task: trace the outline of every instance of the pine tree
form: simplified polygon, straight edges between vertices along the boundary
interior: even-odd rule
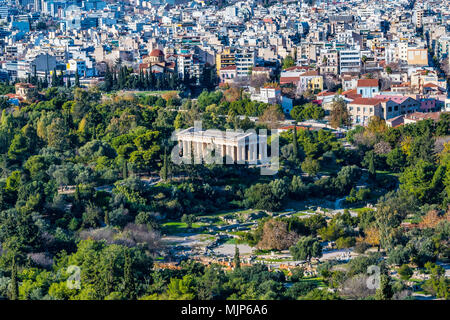
[[[10,300],[18,300],[18,284],[17,273],[17,269],[15,257],[14,255],[13,258],[11,268],[11,285]]]
[[[240,258],[240,254],[239,249],[236,244],[235,247],[235,252],[234,259],[235,269],[240,269],[241,265]]]
[[[125,255],[124,274],[124,292],[126,296],[127,297],[132,300],[136,300],[136,294],[135,281],[132,270],[132,262],[131,257],[129,251],[126,251]]]

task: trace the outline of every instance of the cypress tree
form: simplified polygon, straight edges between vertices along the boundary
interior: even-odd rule
[[[125,160],[124,159],[122,167],[122,171],[123,179],[126,179],[128,175],[127,165],[127,161]]]
[[[382,274],[381,276],[379,289],[376,290],[375,298],[378,300],[389,300],[392,298],[393,294],[393,290],[392,286],[390,282],[390,278],[387,274]]]
[[[133,275],[132,268],[132,262],[130,254],[128,250],[127,250],[125,254],[124,275],[124,291],[126,295],[129,299],[135,300],[136,298],[135,280]]]
[[[107,269],[105,275],[104,282],[105,280],[104,292],[103,294],[105,297],[111,293],[114,289],[114,267],[113,262],[114,264],[114,259],[115,258],[111,257],[108,262],[108,264],[106,267]]]
[[[17,268],[15,258],[15,256],[13,256],[12,264],[11,269],[11,285],[10,300],[18,300],[18,285],[17,272]]]
[[[164,154],[163,163],[163,167],[161,171],[161,178],[165,181],[167,180],[168,176],[168,169],[167,154],[167,150],[165,147]]]
[[[113,77],[110,69],[108,65],[107,64],[105,75],[105,90],[108,92],[112,90],[113,86]]]
[[[240,254],[239,249],[236,244],[235,247],[235,252],[234,259],[235,269],[240,269],[241,265],[240,258]]]
[[[51,83],[52,87],[58,86],[57,85],[57,80],[56,69],[55,67],[52,74],[52,78]]]
[[[75,77],[75,87],[78,88],[80,87],[80,80],[79,75],[77,70]]]
[[[46,69],[45,74],[45,78],[43,82],[43,87],[46,88],[48,87],[48,73]]]
[[[296,124],[294,124],[293,137],[293,149],[294,159],[297,160],[298,158],[298,146],[297,135]]]
[[[105,211],[104,220],[106,226],[110,226],[108,225],[110,224],[108,211]]]
[[[369,154],[369,168],[368,166],[369,178],[372,179],[376,179],[376,172],[375,165],[374,154],[375,153],[371,152]]]

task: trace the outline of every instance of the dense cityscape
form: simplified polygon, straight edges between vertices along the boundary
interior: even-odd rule
[[[0,0],[0,300],[450,300],[450,0],[336,0],[247,0]]]

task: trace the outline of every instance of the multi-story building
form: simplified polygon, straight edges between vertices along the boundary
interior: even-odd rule
[[[360,50],[352,49],[347,49],[345,50],[341,50],[339,53],[339,66],[340,74],[347,73],[359,73],[361,68],[361,61]]]
[[[302,93],[308,90],[310,90],[313,92],[319,93],[319,92],[323,91],[323,76],[319,75],[319,71],[309,71],[302,73],[299,77],[298,85],[297,87],[297,91],[298,93]]]
[[[334,49],[328,49],[326,50],[322,50],[320,53],[319,59],[318,63],[320,67],[320,74],[327,74],[325,73],[334,74],[338,74],[339,72],[339,60],[338,51]]]
[[[227,47],[229,48],[224,48],[222,52],[217,54],[216,55],[216,68],[218,75],[219,73],[222,68],[230,66],[235,65],[235,56],[234,52],[232,52],[231,48]]]
[[[249,51],[249,50],[244,49],[242,50],[238,50],[235,55],[235,61],[237,77],[249,77],[253,68],[255,64],[255,54],[253,51]]]

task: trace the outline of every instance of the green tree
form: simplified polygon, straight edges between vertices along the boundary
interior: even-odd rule
[[[312,176],[315,176],[320,170],[320,163],[315,159],[313,159],[309,157],[308,157],[302,162],[301,167],[302,171],[306,172],[307,173]]]
[[[293,58],[291,57],[293,56],[287,56],[284,60],[283,58],[282,67],[284,69],[285,69],[295,66],[295,62]]]
[[[376,178],[375,160],[375,157],[374,152],[370,152],[369,155],[369,160],[368,169],[369,177],[371,180],[375,180]]]
[[[347,127],[351,125],[351,118],[346,106],[346,105],[343,99],[338,99],[334,101],[333,102],[331,107],[330,116],[330,125],[334,128],[345,127],[343,126]]]
[[[240,269],[241,265],[240,258],[239,249],[236,244],[235,247],[235,252],[234,259],[235,269]]]
[[[124,274],[123,278],[124,284],[124,290],[125,296],[129,298],[130,299],[135,300],[137,295],[136,294],[136,285],[134,276],[132,268],[132,260],[129,252],[127,250],[125,254]]]
[[[80,79],[78,71],[77,71],[75,75],[75,86],[76,88],[80,88]]]
[[[385,274],[382,274],[380,280],[380,286],[376,291],[375,298],[378,300],[390,300],[394,294],[393,289],[391,284],[391,280],[389,276]]]
[[[419,160],[415,165],[407,168],[405,170],[399,179],[400,183],[401,183],[400,188],[414,195],[418,200],[423,201],[430,198],[431,194],[433,177],[435,173],[435,165],[431,163],[427,162],[423,160]]]
[[[398,272],[401,278],[401,279],[406,281],[410,279],[413,274],[413,270],[406,264],[404,264],[399,268]]]
[[[299,155],[298,148],[297,131],[297,127],[295,123],[293,131],[293,155],[295,160],[298,160]]]
[[[196,221],[197,219],[195,215],[191,214],[184,214],[181,219],[182,222],[186,224],[188,229],[191,229],[193,225]]]
[[[18,282],[17,271],[16,259],[15,254],[12,259],[11,272],[10,292],[10,300],[18,300],[19,296]]]
[[[301,237],[296,245],[292,246],[289,250],[292,255],[294,260],[305,260],[310,261],[314,257],[318,258],[322,256],[322,248],[319,241],[315,238],[311,236]]]
[[[402,151],[400,148],[393,148],[387,155],[386,159],[386,163],[388,164],[392,171],[396,172],[400,172],[406,165],[406,156]]]

